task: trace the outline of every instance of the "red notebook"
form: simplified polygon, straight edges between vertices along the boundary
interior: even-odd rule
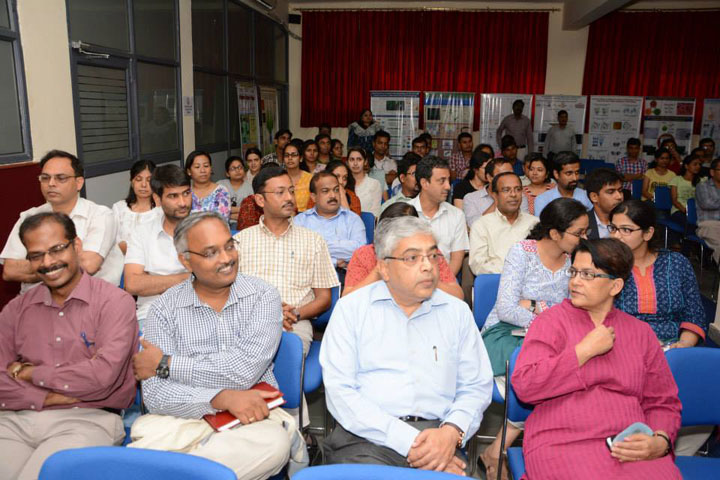
[[[238,419],[228,411],[221,411],[214,415],[209,414],[204,416],[203,418],[215,431],[220,432],[230,429],[240,424],[240,420]],[[279,396],[274,398],[266,399],[267,406],[269,410],[273,409],[286,403],[280,391],[271,385],[265,382],[261,382],[250,388],[256,390],[262,390],[270,392],[278,392]]]

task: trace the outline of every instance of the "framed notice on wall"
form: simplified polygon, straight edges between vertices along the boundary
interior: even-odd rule
[[[629,138],[639,138],[643,101],[643,97],[623,96],[602,96],[594,95],[590,97],[587,155],[589,159],[600,159],[609,163],[615,163],[626,154],[626,145]]]
[[[382,91],[372,90],[370,94],[370,103],[374,118],[391,137],[389,155],[396,160],[400,159],[411,147],[412,140],[417,134],[419,123],[419,113],[420,91]]]
[[[547,156],[547,153],[544,148],[547,133],[551,127],[558,124],[557,113],[563,110],[568,113],[568,127],[573,129],[576,135],[575,142],[575,149],[576,153],[580,154],[582,149],[582,140],[585,122],[585,116],[587,100],[587,96],[553,95],[535,95],[535,103],[534,122],[535,150],[541,152]]]
[[[472,129],[474,117],[474,110],[475,94],[460,92],[424,92],[424,111],[425,129],[433,136],[433,144],[430,151],[442,158],[448,159],[457,148],[457,136],[463,132],[472,133]]]
[[[504,118],[512,113],[512,105],[515,100],[522,100],[525,104],[523,114],[528,117],[532,115],[531,108],[533,98],[533,94],[482,94],[481,98],[480,129],[480,142],[492,145],[496,152],[500,152],[500,147],[497,143],[496,138],[497,129]]]
[[[675,139],[680,155],[687,155],[690,151],[695,109],[695,98],[646,97],[643,113],[644,124],[643,129],[644,138],[643,143],[643,150],[648,160],[653,159],[655,150],[658,146],[657,141],[662,134],[671,134]]]

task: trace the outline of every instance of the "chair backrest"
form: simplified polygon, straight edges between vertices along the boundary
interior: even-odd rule
[[[298,408],[301,403],[303,388],[302,389],[303,355],[303,347],[302,342],[299,337],[295,334],[287,332],[283,332],[278,350],[274,359],[274,367],[273,372],[277,381],[286,403],[282,408]]]
[[[687,224],[693,226],[697,225],[697,209],[696,202],[694,198],[690,198],[687,202]]]
[[[636,179],[631,182],[632,192],[632,198],[638,200],[642,199],[643,179]]]
[[[679,397],[682,404],[682,426],[703,425],[720,425],[720,405],[717,401],[720,396],[720,348],[693,347],[692,348],[683,348],[671,349],[666,352],[666,357],[679,391]]]
[[[669,186],[656,186],[654,192],[654,199],[655,207],[659,210],[671,210],[672,204],[670,190]]]
[[[90,447],[58,451],[48,458],[43,465],[39,475],[39,480],[95,480],[99,478],[106,480],[151,479],[195,480],[233,480],[237,478],[233,471],[226,466],[199,456],[155,450],[123,447]]]
[[[340,294],[340,287],[333,287],[331,290],[331,303],[330,307],[316,318],[312,323],[315,327],[322,327],[326,326],[329,321],[330,317],[339,298]]]
[[[361,218],[364,224],[366,233],[366,238],[367,244],[372,244],[374,240],[375,217],[372,213],[368,212],[361,212]]]
[[[507,400],[508,419],[513,422],[518,422],[525,421],[532,411],[533,406],[521,402],[517,397],[510,381],[513,373],[516,361],[522,347],[517,347],[512,354],[510,359],[508,373],[508,383],[509,387],[506,402]]]
[[[458,476],[441,472],[381,465],[359,464],[336,464],[334,465],[316,466],[302,469],[292,476],[293,480],[414,480],[458,480]]]
[[[495,304],[498,292],[500,279],[500,274],[481,274],[476,276],[474,283],[473,313],[475,321],[479,329],[482,329],[488,316]]]

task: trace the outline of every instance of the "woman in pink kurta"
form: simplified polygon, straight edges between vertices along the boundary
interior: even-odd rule
[[[571,298],[539,315],[528,331],[512,377],[513,387],[521,400],[535,406],[525,425],[524,455],[526,466],[526,479],[682,479],[673,462],[670,445],[674,440],[680,425],[681,408],[675,383],[655,334],[647,324],[613,307],[613,299],[620,291],[632,268],[633,258],[629,249],[614,239],[583,241],[573,255],[573,267],[569,270]],[[608,449],[605,438],[614,436],[636,422],[643,422],[655,432],[653,436],[636,434]]]

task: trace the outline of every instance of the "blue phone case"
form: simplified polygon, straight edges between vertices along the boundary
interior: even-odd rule
[[[631,435],[639,433],[643,433],[652,436],[654,433],[652,429],[644,423],[640,422],[635,422],[614,437],[608,437],[606,441],[608,448],[612,448],[613,444],[620,442]]]

